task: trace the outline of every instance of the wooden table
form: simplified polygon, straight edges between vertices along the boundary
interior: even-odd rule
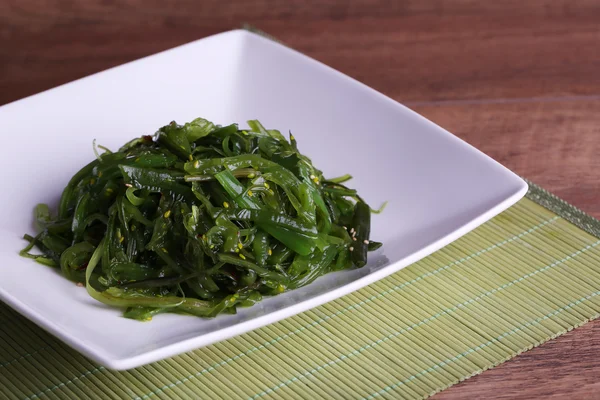
[[[93,1],[57,0],[0,0],[0,105],[83,76],[208,35],[238,27],[247,22],[275,36],[291,46],[359,80],[418,111],[511,168],[595,216],[600,216],[600,86],[600,1],[548,0],[480,2],[469,0],[403,1],[373,0],[352,2],[291,0],[287,1],[249,0],[245,1],[187,0],[171,4],[162,0]],[[600,393],[600,321],[591,323],[439,394],[437,398],[529,398],[534,397],[580,398]]]

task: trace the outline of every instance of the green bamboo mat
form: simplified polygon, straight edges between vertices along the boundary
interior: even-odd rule
[[[447,247],[375,284],[312,310],[229,340],[173,358],[125,372],[114,372],[94,364],[0,302],[0,398],[17,399],[112,398],[116,399],[225,398],[235,399],[302,398],[423,398],[481,372],[597,317],[600,310],[600,240],[586,231],[595,232],[599,223],[572,207],[533,186],[527,198]]]

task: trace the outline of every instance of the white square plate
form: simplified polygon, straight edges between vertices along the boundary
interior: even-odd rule
[[[210,344],[287,317],[347,294],[401,269],[453,241],[516,202],[526,193],[527,184],[512,172],[443,129],[396,102],[333,69],[281,45],[246,31],[238,30],[220,34],[87,77],[0,108],[0,131],[5,138],[0,161],[4,191],[0,232],[0,299],[85,355],[112,369],[128,369]],[[373,206],[389,200],[385,213],[373,219],[372,238],[384,242],[384,247],[371,255],[369,264],[362,269],[326,275],[307,287],[265,300],[234,315],[226,315],[210,320],[178,315],[159,315],[149,324],[121,318],[121,310],[108,308],[89,297],[85,290],[62,278],[58,272],[18,256],[24,232],[33,233],[33,208],[39,201],[55,205],[70,176],[93,157],[92,139],[112,149],[141,134],[153,134],[157,128],[173,120],[185,122],[200,116],[222,124],[258,118],[266,127],[293,132],[301,148],[328,177],[351,173],[355,178],[351,183]]]

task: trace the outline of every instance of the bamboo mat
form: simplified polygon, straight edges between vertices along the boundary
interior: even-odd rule
[[[424,398],[498,364],[597,317],[600,310],[600,239],[586,231],[595,232],[600,223],[533,185],[528,196],[506,211],[445,248],[383,280],[330,303],[255,331],[179,356],[125,372],[114,372],[94,364],[0,302],[0,398],[15,399],[102,399],[195,399],[226,398],[230,399],[395,398]]]

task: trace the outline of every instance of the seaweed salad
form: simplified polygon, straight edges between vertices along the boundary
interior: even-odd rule
[[[63,191],[55,216],[44,203],[36,206],[35,215],[40,232],[37,236],[24,235],[29,244],[20,254],[48,266],[59,268],[65,277],[85,287],[91,297],[108,305],[125,308],[124,317],[147,321],[158,313],[172,312],[211,318],[221,313],[235,313],[237,308],[251,306],[265,296],[271,296],[306,285],[329,272],[365,266],[368,252],[382,245],[370,238],[371,209],[355,191],[343,185],[351,176],[327,179],[298,148],[293,134],[287,140],[279,131],[266,129],[256,120],[248,121],[249,129],[239,129],[237,124],[220,126],[199,118],[183,125],[173,122],[159,129],[155,135],[135,138],[115,152],[94,144],[96,158],[74,175]]]

